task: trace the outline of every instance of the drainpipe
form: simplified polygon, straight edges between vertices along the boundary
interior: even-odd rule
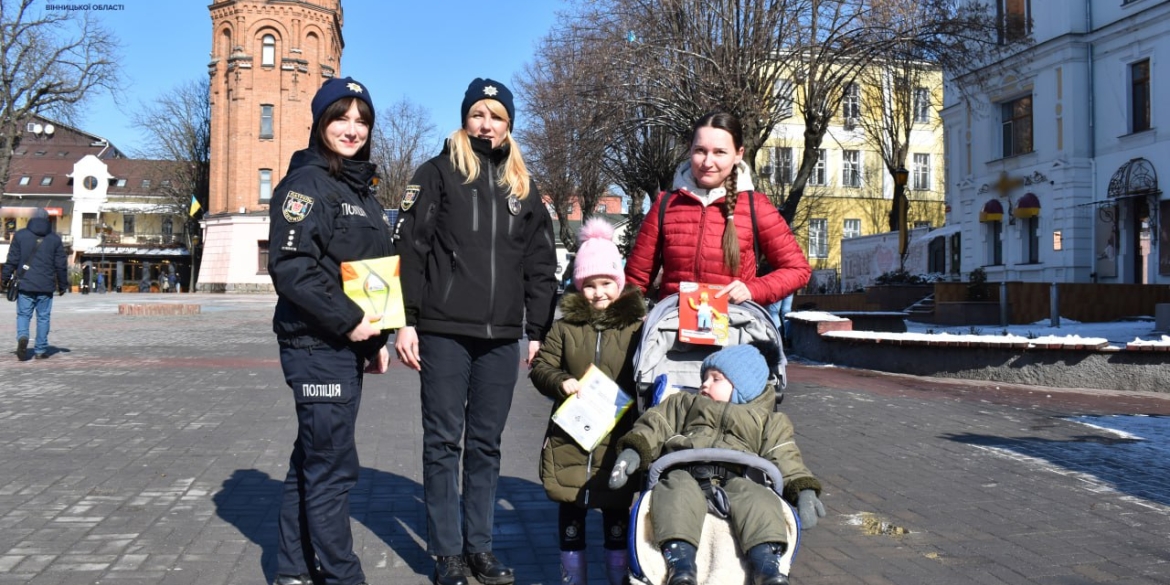
[[[1061,326],[1060,320],[1059,301],[1059,291],[1057,282],[1052,282],[1050,288],[1050,326],[1058,328]]]
[[[1096,145],[1095,120],[1095,74],[1093,37],[1092,0],[1085,0],[1085,16],[1087,47],[1088,101],[1088,110],[1087,114],[1089,129],[1088,158],[1090,166],[1091,188],[1091,201],[1095,203],[1098,199],[1096,193],[1098,173],[1095,157]],[[1093,204],[1094,214],[1089,226],[1091,237],[1090,242],[1096,242],[1096,234],[1098,223],[1096,219],[1096,212],[1099,208]],[[1092,270],[1093,282],[1097,282],[1096,273],[1096,262],[1095,243],[1091,243],[1089,254]]]
[[[1006,280],[1000,282],[999,309],[1000,307],[1000,325],[1003,327],[1007,327],[1009,323],[1008,296],[1008,292]]]

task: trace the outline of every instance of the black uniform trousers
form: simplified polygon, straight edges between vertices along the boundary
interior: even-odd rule
[[[510,409],[519,369],[518,340],[497,340],[433,334],[419,334],[419,349],[422,366],[420,377],[423,432],[424,490],[428,531],[428,551],[437,557],[491,551],[496,488],[499,474],[501,437]],[[462,504],[458,481],[462,461]]]
[[[290,347],[282,344],[280,354],[285,379],[295,393],[298,433],[290,460],[289,470],[283,485],[283,498],[279,518],[279,545],[277,573],[281,575],[315,575],[327,585],[354,585],[366,581],[359,560],[354,552],[349,509],[349,493],[358,480],[359,464],[355,441],[356,421],[361,400],[364,360],[345,347],[331,347],[321,344],[311,347]]]

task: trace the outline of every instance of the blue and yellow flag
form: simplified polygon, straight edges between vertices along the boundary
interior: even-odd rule
[[[190,205],[189,216],[193,217],[201,210],[201,206],[194,195],[192,195]]]

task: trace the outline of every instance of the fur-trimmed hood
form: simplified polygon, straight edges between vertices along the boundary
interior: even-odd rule
[[[561,298],[560,307],[564,321],[576,325],[591,325],[597,330],[622,328],[644,318],[646,314],[646,307],[643,296],[638,288],[628,284],[620,296],[616,299],[604,310],[598,310],[592,307],[580,292],[567,293]]]

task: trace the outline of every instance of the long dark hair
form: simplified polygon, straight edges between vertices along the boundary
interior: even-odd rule
[[[735,209],[738,197],[737,189],[738,181],[738,165],[734,165],[724,184],[726,191],[724,200],[725,228],[722,240],[722,246],[724,262],[733,277],[738,274],[740,265],[740,249],[734,221]],[[692,140],[700,128],[709,127],[726,131],[731,135],[736,152],[743,147],[743,132],[741,123],[737,117],[729,112],[715,111],[702,116],[695,124],[692,129]]]
[[[330,175],[336,178],[340,178],[345,157],[329,148],[326,139],[326,129],[332,121],[342,117],[346,114],[353,103],[357,104],[359,114],[369,127],[370,133],[365,143],[351,160],[366,161],[370,160],[373,127],[375,122],[374,113],[364,100],[353,97],[349,97],[336,100],[327,107],[315,124],[315,138],[320,152],[327,162]]]

